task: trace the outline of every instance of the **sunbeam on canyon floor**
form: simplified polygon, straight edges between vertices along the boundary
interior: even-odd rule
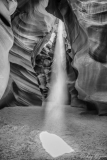
[[[53,76],[52,74],[51,88],[48,99],[50,103],[46,103],[45,112],[45,118],[44,125],[43,129],[44,131],[40,133],[40,140],[45,151],[55,158],[63,155],[69,153],[74,152],[74,150],[60,137],[55,134],[52,134],[54,132],[57,133],[54,131],[64,132],[62,131],[66,129],[64,122],[65,116],[63,108],[63,105],[66,103],[67,99],[67,87],[66,82],[67,78],[66,73],[66,61],[64,41],[63,35],[64,29],[64,24],[60,21],[59,20],[58,32],[55,49],[54,58],[55,60],[53,64],[53,70],[55,71],[56,75],[56,79],[53,78]],[[56,128],[56,123],[59,126],[57,127]],[[52,133],[49,133],[51,131]],[[45,131],[46,129],[47,131]],[[49,132],[47,132],[48,130]]]

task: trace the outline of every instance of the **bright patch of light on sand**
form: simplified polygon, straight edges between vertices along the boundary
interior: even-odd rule
[[[46,131],[42,132],[40,134],[40,139],[43,147],[46,151],[48,153],[53,157],[55,158],[60,156],[66,154],[73,152],[74,152],[74,151],[63,139],[58,136],[54,134],[51,134]]]

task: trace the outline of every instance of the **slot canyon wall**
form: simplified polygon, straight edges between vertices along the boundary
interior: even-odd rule
[[[24,106],[35,105],[42,105],[42,102],[44,97],[47,93],[48,87],[45,86],[44,82],[46,78],[46,74],[50,74],[49,64],[51,63],[52,55],[53,53],[52,46],[55,40],[54,31],[54,26],[56,19],[57,18],[50,14],[44,9],[48,5],[48,1],[37,1],[31,0],[29,1],[18,1],[18,6],[15,12],[11,17],[11,25],[14,37],[14,42],[13,47],[11,44],[11,49],[9,53],[10,71],[10,77],[8,86],[6,91],[1,101],[1,106],[15,106],[20,105]],[[1,0],[1,2],[4,6],[4,1]],[[8,7],[6,7],[7,12],[8,11]],[[5,43],[9,44],[8,43],[7,40]],[[46,45],[49,47],[44,47]],[[7,30],[8,32],[8,27]]]
[[[106,50],[107,46],[106,44],[107,20],[106,16],[107,12],[107,2],[104,0],[95,0],[91,1],[85,0],[75,0],[54,1],[50,0],[40,1],[29,0],[26,1],[22,0],[18,0],[18,6],[16,11],[11,17],[12,25],[12,29],[14,37],[14,44],[12,48],[9,53],[10,68],[10,72],[11,92],[11,96],[15,102],[11,105],[31,105],[42,104],[43,99],[47,96],[48,88],[45,84],[46,79],[46,75],[50,74],[49,68],[44,70],[45,63],[43,66],[43,62],[47,63],[52,64],[52,55],[54,48],[52,49],[53,44],[51,42],[51,47],[49,47],[51,37],[54,37],[53,43],[55,43],[55,37],[52,30],[55,23],[56,17],[61,19],[65,23],[65,27],[67,35],[67,45],[69,42],[71,46],[70,51],[67,55],[69,63],[68,68],[69,87],[69,91],[71,95],[71,102],[73,96],[85,102],[91,102],[97,105],[98,109],[101,106],[106,108],[107,98],[107,85],[106,81],[107,79],[106,75],[107,71],[106,58]],[[46,43],[48,47],[44,47]],[[41,85],[42,82],[45,85]],[[2,0],[0,2],[4,3]]]
[[[97,105],[99,109],[99,105],[104,106],[104,104],[106,108],[107,98],[107,67],[106,62],[107,62],[106,58],[107,54],[107,2],[104,0],[96,0],[92,1],[78,1],[73,5],[71,4],[75,14],[79,23],[79,29],[80,33],[78,33],[79,38],[75,41],[74,46],[74,50],[77,49],[76,42],[77,40],[77,46],[79,42],[81,38],[82,39],[81,48],[78,47],[79,50],[76,52],[73,63],[74,67],[78,70],[78,78],[76,83],[76,87],[78,91],[79,95],[80,98],[85,100],[87,101],[91,101],[97,104]],[[82,35],[82,31],[83,29],[84,33]]]

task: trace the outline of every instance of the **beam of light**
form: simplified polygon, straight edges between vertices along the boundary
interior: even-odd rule
[[[53,72],[51,79],[51,89],[48,98],[48,103],[47,103],[45,108],[46,118],[47,121],[53,121],[58,119],[58,123],[60,121],[62,121],[63,124],[64,114],[64,113],[62,105],[64,105],[66,103],[67,99],[67,87],[66,83],[67,79],[66,70],[66,62],[65,47],[63,35],[64,31],[64,25],[62,21],[59,21],[58,32],[57,36],[55,49],[54,56],[54,60],[52,70],[52,74]]]
[[[70,146],[65,143],[65,141],[58,136],[54,134],[51,134],[46,131],[42,132],[40,134],[40,139],[42,143],[43,148],[54,158],[58,157],[64,154],[74,152],[74,151]]]
[[[55,104],[65,104],[65,102],[67,99],[67,93],[66,80],[67,78],[65,69],[66,67],[66,61],[65,50],[64,37],[63,39],[64,26],[62,22],[61,21],[59,22],[58,33],[56,43],[54,56],[54,60],[53,67],[52,69],[54,74],[52,75],[51,86],[52,86],[50,91],[48,99],[49,99],[49,102],[51,102]],[[47,107],[48,109],[48,106]]]
[[[51,134],[49,133],[51,130],[51,133],[63,133],[63,131],[67,129],[64,128],[66,127],[65,123],[65,119],[64,104],[66,103],[67,97],[67,87],[66,83],[67,79],[66,72],[66,62],[65,47],[63,35],[64,31],[64,25],[62,21],[59,21],[58,32],[55,49],[54,57],[53,68],[52,69],[56,76],[52,75],[51,85],[51,89],[49,95],[48,101],[49,101],[45,106],[45,117],[43,130],[46,130],[40,133],[40,138],[42,145],[46,152],[47,152],[53,157],[57,157],[67,153],[74,152],[74,150],[62,139],[55,134]]]

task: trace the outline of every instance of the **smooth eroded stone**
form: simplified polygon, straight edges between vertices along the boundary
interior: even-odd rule
[[[13,33],[11,27],[10,15],[9,14],[8,5],[6,1],[2,0],[0,2],[0,99],[1,99],[4,93],[8,83],[9,77],[10,67],[8,58],[9,52],[9,51],[11,48],[13,44]]]
[[[56,18],[47,12],[45,9],[48,3],[48,0],[40,1],[40,2],[30,0],[25,3],[22,1],[19,2],[19,10],[21,6],[21,8],[20,13],[15,15],[12,21],[12,27],[14,35],[14,44],[11,50],[9,55],[9,59],[11,63],[10,68],[11,72],[10,73],[13,80],[14,81],[12,85],[14,97],[18,103],[26,106],[33,105],[41,105],[42,103],[42,95],[40,86],[38,82],[37,72],[34,69],[34,65],[33,67],[32,61],[34,62],[37,54],[40,54],[44,46],[49,40],[51,33],[52,28],[54,24]]]

